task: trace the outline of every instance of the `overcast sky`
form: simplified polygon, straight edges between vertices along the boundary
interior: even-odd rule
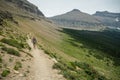
[[[116,12],[120,12],[120,0],[27,0],[34,4],[42,11],[45,16],[49,17],[65,13],[72,10],[73,9],[78,9],[83,12],[85,12],[91,14],[95,13],[97,11],[105,11]]]

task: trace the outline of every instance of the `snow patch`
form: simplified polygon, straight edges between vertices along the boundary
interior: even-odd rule
[[[114,19],[116,20],[114,21],[119,22],[119,19],[117,18]]]

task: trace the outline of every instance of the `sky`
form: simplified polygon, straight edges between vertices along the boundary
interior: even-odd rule
[[[40,11],[42,11],[45,16],[47,17],[51,17],[57,15],[63,14],[74,9],[78,9],[83,12],[91,14],[93,14],[97,11],[107,11],[116,13],[120,13],[120,0],[27,0],[29,1],[38,7]]]

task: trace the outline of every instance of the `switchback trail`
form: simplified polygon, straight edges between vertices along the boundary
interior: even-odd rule
[[[33,48],[33,44],[32,43],[30,38],[28,41],[27,41],[30,47],[32,48],[31,53],[33,55],[34,59],[33,63],[34,61],[33,66],[32,64],[34,71],[33,69],[34,73],[33,71],[34,75],[31,76],[34,76],[34,80],[65,80],[62,75],[58,74],[58,70],[53,69],[52,66],[54,65],[54,61],[46,54],[45,54],[43,50],[38,49],[37,47],[35,48]]]

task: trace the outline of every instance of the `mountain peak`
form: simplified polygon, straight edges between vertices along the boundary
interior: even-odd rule
[[[74,9],[71,11],[76,12],[80,12],[80,10],[78,9]]]

